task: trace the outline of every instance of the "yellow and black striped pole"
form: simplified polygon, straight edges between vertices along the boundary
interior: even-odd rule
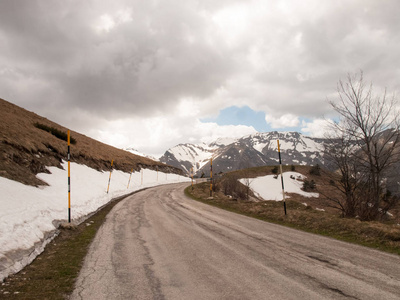
[[[157,172],[157,183],[158,181],[158,166],[156,166]]]
[[[113,163],[113,159],[111,162],[111,168],[109,178],[107,190],[107,195],[109,192],[109,188],[111,179],[112,169]]]
[[[281,177],[282,191],[284,207],[284,211],[285,215],[287,214],[286,210],[285,193],[284,188],[284,184],[282,168],[281,156],[280,149],[279,138],[277,141],[278,149],[279,159],[280,169]]]
[[[129,187],[130,183],[133,170],[133,167],[130,173],[129,182],[128,180],[127,190]]]
[[[70,130],[68,130],[68,135],[67,139],[68,147],[67,153],[68,169],[68,221],[70,224],[71,220],[71,189],[70,172]]]
[[[210,197],[212,197],[212,189],[213,185],[212,174],[212,159],[211,157],[210,164]]]
[[[193,184],[193,166],[191,169],[191,179],[192,191],[194,189]]]

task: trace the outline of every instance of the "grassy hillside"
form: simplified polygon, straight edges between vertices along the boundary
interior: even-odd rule
[[[67,142],[65,138],[68,129],[36,114],[28,111],[0,98],[0,112],[1,116],[0,129],[0,176],[4,177],[30,185],[41,185],[46,184],[35,177],[36,173],[47,172],[46,166],[54,166],[61,167],[61,160],[67,160]],[[128,152],[105,144],[74,131],[71,131],[71,151],[71,161],[86,165],[98,170],[110,170],[111,160],[114,160],[113,168],[127,172],[133,169],[137,171],[141,168],[158,169],[164,172],[183,174],[181,170]]]

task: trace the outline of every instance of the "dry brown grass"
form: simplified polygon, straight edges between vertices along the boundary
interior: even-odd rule
[[[42,130],[35,127],[35,122],[46,125],[66,133],[68,129],[36,114],[28,111],[4,100],[0,98],[0,110],[1,114],[0,131],[0,176],[31,185],[40,185],[45,183],[39,180],[35,175],[40,172],[46,172],[46,166],[55,166],[60,167],[61,160],[67,160],[67,142],[60,139],[48,132]],[[74,131],[71,131],[71,136],[76,140],[76,144],[71,146],[71,161],[87,165],[98,170],[110,170],[111,160],[114,160],[113,168],[129,172],[131,169],[138,170],[142,167],[153,169],[160,168],[158,169],[165,172],[182,173],[179,169],[151,160],[105,144]]]
[[[193,192],[190,187],[185,190],[186,194],[199,201],[231,211],[260,219],[303,230],[379,249],[400,255],[400,219],[398,213],[398,207],[390,212],[395,216],[383,222],[363,222],[357,219],[346,218],[342,218],[340,212],[332,207],[325,197],[321,196],[318,198],[307,198],[297,194],[288,194],[289,198],[286,199],[287,209],[287,215],[284,215],[283,201],[256,201],[234,200],[223,194],[222,190],[214,193],[212,199],[209,198],[209,183],[205,182],[194,186]],[[296,166],[296,172],[306,175],[309,180],[313,179],[316,182],[317,192],[325,188],[330,188],[329,192],[335,192],[331,187],[328,179],[324,176],[309,175],[310,167],[304,166]],[[248,177],[252,178],[271,174],[272,166],[260,167],[237,171],[234,173],[240,177]],[[285,166],[283,171],[289,171],[291,166]],[[317,210],[317,208],[326,210],[324,211]],[[302,204],[307,202],[307,206]]]

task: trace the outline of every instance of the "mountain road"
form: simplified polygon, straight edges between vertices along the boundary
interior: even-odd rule
[[[203,204],[186,197],[183,192],[188,183],[180,183],[148,189],[127,197],[115,206],[98,232],[92,244],[76,283],[71,299],[264,299],[400,299],[400,257],[375,250],[292,229],[236,214]]]

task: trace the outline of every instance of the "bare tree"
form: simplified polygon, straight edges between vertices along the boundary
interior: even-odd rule
[[[340,120],[332,124],[334,134],[331,134],[330,139],[339,143],[328,143],[326,150],[328,160],[336,166],[341,177],[339,186],[346,200],[343,202],[345,214],[349,216],[362,214],[364,219],[374,219],[378,217],[383,193],[382,184],[393,164],[400,161],[399,143],[400,139],[400,119],[397,110],[397,103],[394,95],[387,97],[386,89],[379,97],[373,94],[372,84],[366,86],[363,79],[363,72],[354,76],[348,75],[346,82],[339,81],[337,89],[339,98],[337,102],[330,101],[331,106],[340,116]]]
[[[325,151],[324,156],[331,168],[337,171],[334,173],[328,172],[324,172],[323,176],[327,176],[330,178],[331,186],[320,191],[331,203],[331,207],[339,209],[344,217],[354,217],[359,214],[361,196],[358,191],[363,190],[363,186],[366,182],[362,175],[360,165],[355,154],[360,147],[356,144],[354,140],[345,135],[345,132],[336,132],[335,136],[330,136],[329,142],[325,144]],[[332,190],[340,191],[338,193],[332,192]],[[339,138],[338,133],[343,135]]]
[[[254,179],[252,178],[248,178],[246,175],[246,177],[242,179],[242,182],[246,189],[246,200],[249,200],[249,196],[251,188],[251,185]]]

